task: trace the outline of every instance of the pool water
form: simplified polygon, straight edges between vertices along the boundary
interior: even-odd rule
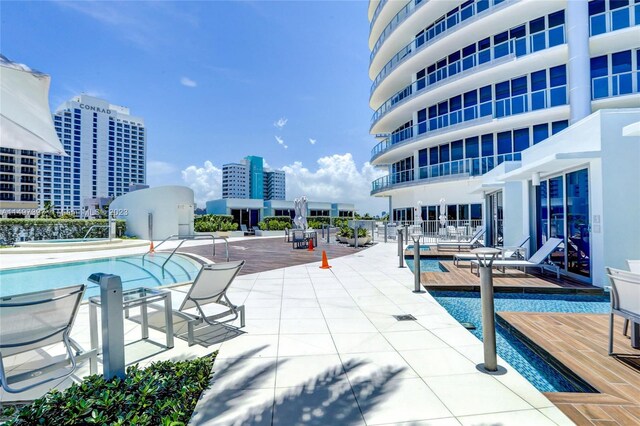
[[[421,258],[420,263],[420,268],[421,272],[448,272],[447,269],[442,266],[440,262],[440,259],[436,258]],[[404,259],[408,268],[413,272],[414,264],[413,257]]]
[[[498,355],[511,365],[541,392],[585,392],[584,388],[564,376],[550,365],[515,336],[496,322],[497,327],[496,339]],[[610,312],[609,295],[585,295],[529,294],[495,293],[495,311],[587,313],[604,314]],[[481,306],[479,292],[429,291],[433,296],[458,322],[475,324],[476,330],[468,330],[482,341]]]
[[[31,292],[83,283],[88,285],[85,298],[99,294],[99,289],[97,285],[86,280],[93,273],[100,272],[121,275],[124,290],[139,287],[154,287],[184,282],[193,281],[200,270],[201,265],[191,258],[177,254],[173,255],[165,267],[163,276],[162,265],[170,254],[166,253],[155,253],[145,257],[144,264],[142,260],[142,255],[106,258],[79,262],[74,262],[6,270],[0,270],[0,297],[11,295]]]
[[[33,244],[55,244],[76,243],[89,242],[104,241],[109,240],[104,238],[88,238],[86,239],[80,238],[76,239],[64,239],[46,240],[42,240],[26,241],[26,243]]]
[[[430,246],[428,245],[420,245],[420,250],[423,251],[430,250]],[[410,245],[408,245],[405,250],[408,250],[413,251],[414,249],[414,245],[412,244]]]

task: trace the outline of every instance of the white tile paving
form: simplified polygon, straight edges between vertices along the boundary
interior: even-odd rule
[[[126,320],[127,360],[140,360],[143,365],[155,360],[192,358],[219,350],[211,386],[201,397],[191,423],[195,425],[283,425],[296,424],[385,425],[536,424],[572,424],[567,418],[519,374],[500,359],[500,365],[506,367],[506,374],[499,376],[488,375],[478,371],[475,366],[482,360],[482,343],[461,326],[427,293],[412,294],[413,278],[410,270],[397,268],[396,244],[379,244],[356,255],[329,260],[334,269],[321,271],[316,264],[302,265],[238,277],[232,287],[230,299],[236,303],[246,300],[247,324],[239,333],[230,328],[202,328],[196,335],[208,346],[196,345],[189,348],[183,339],[176,339],[176,347],[168,351],[159,346],[140,342],[139,325]],[[83,306],[72,334],[82,345],[88,347],[87,308]],[[418,321],[398,322],[390,315],[412,313]],[[164,333],[151,328],[150,340],[164,343]],[[79,377],[89,373],[86,362],[78,371]],[[47,389],[36,389],[33,394],[42,393]],[[67,379],[60,387],[69,386]]]

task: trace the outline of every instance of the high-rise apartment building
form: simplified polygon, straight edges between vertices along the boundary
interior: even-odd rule
[[[37,153],[34,151],[13,149],[2,147],[0,149],[0,217],[36,217],[38,204],[36,198],[37,180],[36,166],[37,164]]]
[[[604,229],[601,192],[615,177],[605,172],[607,161],[612,161],[611,170],[632,175],[638,167],[626,166],[631,156],[637,161],[638,144],[632,145],[633,129],[626,129],[640,105],[640,5],[639,1],[591,0],[540,1],[536,0],[369,1],[370,33],[368,43],[371,51],[369,73],[372,82],[369,105],[374,110],[370,131],[379,141],[371,152],[371,164],[388,169],[388,175],[372,182],[371,195],[389,198],[392,221],[421,221],[428,232],[438,231],[441,214],[449,224],[467,230],[479,225],[486,227],[486,244],[512,244],[529,235],[533,252],[549,237],[563,238],[565,249],[553,259],[567,275],[602,286],[605,260],[613,250],[606,250],[601,235],[589,235]],[[613,210],[638,213],[640,202]],[[606,218],[610,230],[625,219]],[[610,266],[620,263],[612,256]]]
[[[262,157],[252,156],[248,156],[239,163],[231,163],[223,165],[222,172],[222,198],[256,199],[273,200],[285,200],[285,175],[283,171],[279,170],[264,169],[264,161]]]
[[[107,101],[86,95],[79,95],[61,105],[53,115],[55,128],[66,152],[67,157],[43,154],[39,158],[38,183],[38,200],[41,207],[49,200],[58,210],[70,210],[83,214],[86,209],[104,205],[108,200],[128,192],[129,186],[133,184],[146,184],[146,152],[147,142],[144,121],[141,117],[132,116],[128,108],[111,104]]]

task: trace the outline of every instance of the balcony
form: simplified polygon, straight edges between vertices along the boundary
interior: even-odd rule
[[[488,172],[501,163],[507,161],[521,161],[521,152],[512,153],[479,158],[470,158],[421,167],[418,170],[417,178],[413,177],[413,170],[401,172],[381,177],[372,182],[371,196],[384,191],[397,188],[425,184],[445,180],[466,178],[474,176],[480,176]]]
[[[550,29],[524,37],[511,39],[499,44],[477,52],[452,63],[443,68],[439,69],[412,83],[396,93],[384,102],[372,116],[372,127],[384,116],[401,104],[425,92],[436,88],[453,81],[453,77],[462,78],[479,71],[479,67],[482,69],[492,67],[498,64],[566,43],[564,24]]]
[[[379,36],[374,46],[370,55],[370,61],[372,61],[379,49],[390,34],[393,33],[398,26],[410,16],[422,5],[428,2],[428,0],[412,0],[395,15]],[[374,21],[372,19],[372,27]],[[382,0],[384,1],[386,4],[386,0]]]
[[[593,78],[591,84],[591,99],[594,100],[611,97],[622,96],[634,93],[638,93],[640,90],[640,71],[630,71],[632,72],[627,72],[615,74]]]
[[[487,119],[497,119],[528,112],[568,104],[567,86],[563,85],[492,101],[488,101],[475,105],[459,109],[440,116],[429,118],[417,124],[397,132],[393,133],[374,147],[371,152],[371,162],[398,144],[406,144],[433,135],[435,131],[442,129],[456,128],[475,124]]]
[[[399,63],[411,57],[421,50],[433,44],[447,35],[450,35],[453,29],[463,22],[481,13],[494,10],[499,5],[507,5],[519,0],[492,0],[481,3],[473,3],[462,9],[456,13],[439,22],[420,35],[394,55],[378,74],[371,86],[370,93],[372,94],[378,86]]]
[[[381,11],[388,0],[380,0],[380,1],[375,10],[370,23],[370,29],[373,27]]]

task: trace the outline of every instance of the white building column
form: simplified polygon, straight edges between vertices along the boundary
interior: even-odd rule
[[[568,72],[569,101],[571,110],[570,121],[570,125],[586,117],[591,114],[591,92],[590,69],[589,38],[589,14],[587,1],[581,1],[569,0],[567,3],[567,19],[566,34],[569,51]]]

